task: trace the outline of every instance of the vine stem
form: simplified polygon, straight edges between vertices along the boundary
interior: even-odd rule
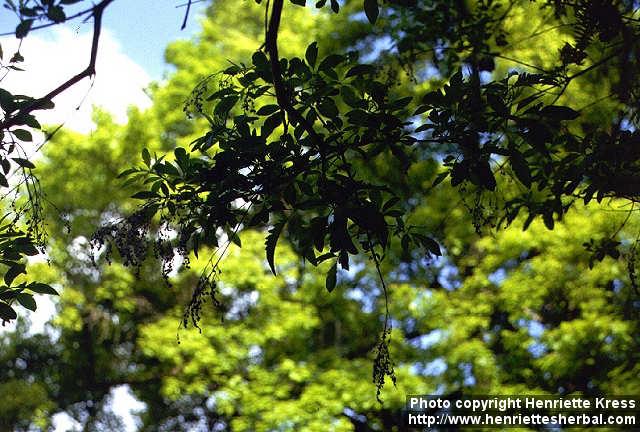
[[[375,265],[376,269],[383,291],[384,298],[385,302],[385,317],[383,331],[383,338],[385,336],[389,326],[390,315],[389,310],[389,302],[388,291],[384,277],[381,270],[381,263],[379,258],[371,242],[370,236],[368,233],[367,236],[370,248],[370,252]]]

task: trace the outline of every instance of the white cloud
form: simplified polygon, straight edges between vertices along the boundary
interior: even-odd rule
[[[102,31],[96,68],[97,73],[93,80],[87,78],[61,94],[54,99],[55,109],[35,112],[36,118],[43,124],[54,126],[64,123],[65,127],[84,133],[92,131],[95,127],[92,118],[93,106],[98,106],[112,113],[117,121],[125,123],[128,106],[135,105],[145,109],[152,103],[143,89],[150,83],[150,78],[144,69],[123,53],[120,44],[106,28]],[[36,97],[43,96],[85,68],[88,63],[92,36],[92,32],[78,33],[68,28],[61,27],[45,32],[33,32],[23,41],[20,51],[26,61],[18,65],[25,71],[11,71],[0,81],[0,86],[16,94],[23,94]],[[32,333],[42,332],[46,323],[55,313],[54,303],[46,300],[45,296],[38,296],[38,309],[29,316],[31,323],[30,329]],[[18,49],[18,40],[11,36],[0,39],[5,61]],[[16,327],[14,323],[0,327],[0,333],[11,331]],[[42,134],[36,133],[34,143],[36,147],[43,139]],[[26,153],[32,158],[33,146],[24,146]]]
[[[55,125],[65,122],[65,127],[86,133],[95,128],[91,119],[93,105],[99,106],[112,113],[117,121],[122,122],[126,121],[126,110],[131,105],[136,105],[142,108],[148,107],[151,102],[143,90],[150,83],[150,78],[143,68],[122,52],[121,46],[109,30],[104,28],[101,35],[93,87],[88,77],[54,99],[56,106],[53,110],[37,111],[36,116],[41,123]],[[12,92],[41,97],[76,74],[85,69],[88,63],[92,36],[91,32],[80,33],[64,26],[43,33],[33,32],[24,40],[20,51],[26,61],[18,65],[26,71],[11,71],[2,81],[0,85]],[[0,40],[6,59],[16,51],[18,44],[16,38],[8,37]]]

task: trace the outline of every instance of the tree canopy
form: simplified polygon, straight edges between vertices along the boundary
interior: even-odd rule
[[[97,131],[89,137],[60,129],[44,148],[44,159],[35,162],[41,187],[55,206],[42,206],[49,224],[48,255],[52,264],[30,264],[31,287],[55,287],[61,294],[53,334],[28,335],[25,327],[2,337],[2,428],[51,428],[50,413],[67,412],[86,430],[121,427],[109,404],[113,389],[126,384],[145,406],[140,416],[140,430],[327,430],[392,430],[399,427],[406,393],[638,394],[639,297],[635,280],[638,230],[636,211],[638,14],[632,2],[486,2],[335,1],[304,5],[305,1],[237,2],[218,0],[210,4],[198,38],[169,46],[166,57],[177,71],[153,89],[154,106],[145,111],[131,110],[127,125],[116,125],[106,113],[96,112]],[[3,301],[12,309],[33,288],[9,280]],[[202,333],[182,329],[176,334],[178,322],[199,327]],[[17,254],[8,268],[28,269]],[[34,238],[27,229],[5,238]],[[385,404],[376,403],[372,377]],[[391,375],[397,387],[381,385]],[[148,259],[160,258],[162,271]],[[26,225],[18,218],[15,233]],[[95,245],[93,259],[85,246]]]
[[[523,54],[511,61],[509,18],[531,12],[530,3],[466,2],[387,2],[381,10],[377,1],[364,1],[365,16],[376,30],[372,48],[384,37],[390,38],[390,49],[366,64],[356,50],[319,55],[319,43],[313,42],[297,57],[280,57],[277,41],[285,2],[275,0],[266,6],[264,46],[252,54],[250,62],[239,61],[199,82],[185,106],[186,114],[204,118],[210,127],[187,148],[177,147],[169,159],[142,151],[143,166],[125,171],[122,175],[144,180],[145,188],[133,196],[145,202],[136,213],[98,231],[93,241],[115,247],[125,263],[135,266],[147,257],[149,236],[167,271],[176,251],[186,258],[203,244],[214,245],[220,253],[203,272],[183,320],[197,325],[205,297],[217,304],[219,260],[230,243],[241,244],[237,233],[246,227],[269,227],[265,245],[267,263],[275,275],[275,249],[283,231],[298,254],[311,264],[332,262],[325,281],[328,292],[334,290],[338,265],[348,272],[352,255],[366,254],[378,269],[394,238],[399,238],[405,258],[418,248],[433,256],[441,256],[437,233],[424,230],[424,220],[411,219],[413,203],[427,196],[424,189],[395,188],[365,168],[380,159],[395,166],[395,181],[405,187],[412,166],[442,157],[443,167],[433,181],[434,187],[448,177],[452,186],[460,188],[476,229],[508,227],[523,212],[525,230],[538,216],[550,230],[578,200],[587,205],[592,199],[623,198],[633,204],[636,198],[633,144],[637,141],[637,94],[634,87],[637,56],[637,20],[633,2],[556,2],[538,5],[546,20],[568,31],[555,56],[540,62]],[[394,371],[388,353],[389,315],[383,325],[374,368],[374,379],[380,388]],[[596,260],[620,255],[618,239],[604,237],[587,243]],[[606,72],[608,81],[576,106],[571,89],[601,80]],[[175,238],[152,234],[150,222],[157,215],[165,228],[177,231]],[[382,291],[388,295],[384,276],[378,271]],[[339,2],[331,1],[329,7],[339,13]],[[292,2],[291,9],[306,2]]]

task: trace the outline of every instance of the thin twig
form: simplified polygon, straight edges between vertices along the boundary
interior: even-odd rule
[[[188,2],[186,5],[186,10],[181,28],[181,30],[184,30],[186,27],[192,3],[192,0],[188,0]]]
[[[91,12],[95,9],[95,6],[79,12],[73,15],[66,17],[63,22],[67,22],[74,19],[87,14]],[[46,28],[51,27],[55,25],[61,24],[61,22],[50,22],[48,23],[30,27],[30,31],[32,31]],[[10,32],[0,33],[0,36],[10,36],[15,34],[15,30]]]

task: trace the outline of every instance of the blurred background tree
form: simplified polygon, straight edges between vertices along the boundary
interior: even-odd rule
[[[190,42],[178,42],[167,48],[167,61],[177,67],[166,83],[154,86],[152,108],[142,112],[132,108],[127,125],[117,125],[107,113],[96,111],[97,131],[87,137],[68,131],[58,132],[38,169],[49,200],[67,214],[71,229],[55,213],[50,215],[49,265],[37,263],[29,268],[35,277],[59,289],[61,297],[47,334],[30,334],[26,325],[1,336],[0,363],[0,429],[51,429],[51,414],[65,411],[85,430],[117,430],[125,427],[113,412],[113,389],[126,385],[145,406],[139,414],[139,430],[266,430],[353,431],[401,430],[405,394],[637,394],[640,390],[638,311],[640,304],[627,268],[631,261],[609,254],[598,257],[582,244],[594,239],[613,239],[631,247],[640,228],[628,200],[616,199],[585,205],[579,203],[549,230],[547,221],[536,219],[522,232],[527,215],[522,213],[507,230],[475,230],[474,192],[443,183],[432,189],[433,181],[444,171],[442,147],[424,150],[411,164],[405,177],[397,175],[402,163],[388,151],[356,166],[360,177],[392,185],[407,201],[407,220],[422,227],[440,242],[442,257],[404,246],[401,238],[393,238],[381,267],[390,292],[391,350],[397,382],[382,389],[383,405],[376,401],[371,369],[385,313],[385,300],[374,265],[364,256],[352,256],[349,270],[338,269],[332,293],[325,289],[330,262],[315,267],[305,262],[286,238],[277,248],[277,276],[273,276],[264,256],[264,232],[247,230],[238,237],[242,248],[232,245],[222,260],[217,309],[206,303],[199,331],[178,327],[211,251],[202,246],[199,260],[189,254],[190,263],[171,260],[169,288],[153,262],[143,263],[139,269],[115,262],[109,266],[94,266],[87,245],[97,225],[135,211],[137,202],[129,197],[139,189],[113,180],[146,148],[159,153],[187,147],[210,127],[205,119],[186,120],[181,105],[202,78],[229,65],[228,57],[249,64],[255,49],[264,40],[264,9],[250,1],[238,9],[237,2],[218,0],[210,6],[199,37]],[[318,58],[353,48],[378,55],[380,62],[397,60],[393,52],[384,49],[385,32],[372,37],[359,2],[346,2],[338,16],[297,7],[286,8],[279,36],[282,55],[300,55],[314,39],[322,51]],[[517,3],[503,22],[519,61],[545,68],[558,59],[552,56],[574,37],[555,25],[553,10]],[[609,80],[586,74],[582,83],[566,89],[561,97],[576,101],[591,100],[593,92],[606,91]],[[398,94],[410,89],[427,93],[444,85],[448,74],[433,73],[416,86],[405,73],[394,78]],[[612,119],[617,106],[604,103],[591,106],[585,115]],[[496,77],[515,66],[508,60],[494,57]],[[505,193],[522,187],[516,180],[497,179]],[[526,47],[514,42],[527,38]]]

